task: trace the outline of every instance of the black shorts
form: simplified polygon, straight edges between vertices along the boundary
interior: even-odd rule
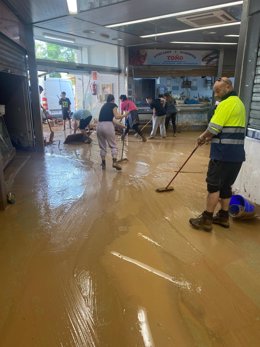
[[[80,120],[79,125],[79,129],[82,130],[83,130],[88,126],[92,119],[92,116],[88,116],[87,118],[83,119]]]
[[[227,198],[231,196],[231,188],[237,177],[243,162],[226,162],[215,160],[210,160],[208,167],[207,178],[206,176],[206,181],[208,185],[208,191],[211,192],[216,191],[220,191],[220,197]],[[229,194],[230,196],[225,196]]]
[[[70,112],[68,111],[63,111],[63,120],[67,120],[66,119],[70,120],[71,119],[70,114]]]

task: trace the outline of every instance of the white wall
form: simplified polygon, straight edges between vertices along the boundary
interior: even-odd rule
[[[255,204],[260,204],[260,183],[259,185],[260,179],[260,165],[259,167],[260,159],[260,141],[250,138],[246,137],[245,142],[246,160],[243,164],[238,177],[233,187],[236,193],[240,194],[252,202],[257,203]]]
[[[118,67],[118,49],[116,45],[99,44],[99,45],[88,46],[88,64],[105,66],[110,67]],[[84,60],[83,63],[85,63]]]

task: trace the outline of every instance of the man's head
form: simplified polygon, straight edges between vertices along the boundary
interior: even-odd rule
[[[65,98],[66,96],[66,92],[62,92],[61,95],[62,98]]]
[[[125,95],[120,95],[119,99],[122,101],[123,101],[127,100],[127,96]]]
[[[214,96],[216,100],[220,100],[226,95],[233,91],[233,86],[231,80],[226,77],[220,77],[222,78],[218,78],[213,87],[214,95]]]

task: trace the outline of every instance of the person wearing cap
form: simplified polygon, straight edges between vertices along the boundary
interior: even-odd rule
[[[133,101],[128,99],[127,96],[122,94],[119,98],[121,101],[120,110],[121,108],[121,113],[125,115],[126,119],[126,128],[123,135],[122,134],[122,139],[126,138],[125,137],[129,132],[130,128],[131,128],[141,137],[143,142],[146,142],[146,138],[143,134],[141,130],[139,128],[139,120],[138,111],[137,107]]]
[[[233,89],[231,80],[226,77],[221,77],[215,83],[213,88],[215,100],[220,101],[210,121],[206,130],[198,137],[197,142],[199,146],[208,141],[211,141],[210,158],[206,180],[208,192],[205,211],[198,218],[190,218],[189,222],[194,228],[208,231],[212,231],[212,224],[217,224],[225,228],[229,228],[229,203],[232,196],[232,186],[236,179],[245,158],[244,141],[245,135],[246,115],[245,106]],[[215,209],[220,201],[220,210],[214,215]]]

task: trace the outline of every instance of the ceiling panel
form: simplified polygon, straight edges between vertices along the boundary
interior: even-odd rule
[[[66,0],[3,0],[9,7],[13,9],[17,16],[22,19],[26,23],[32,23],[40,21],[47,20],[51,18],[56,18],[61,16],[65,16],[69,15],[67,7]]]
[[[208,30],[148,38],[140,38],[141,35],[147,35],[157,33],[187,29],[192,28],[188,24],[184,23],[173,17],[168,19],[154,20],[138,24],[121,26],[116,28],[106,28],[105,25],[172,13],[194,9],[209,6],[229,3],[231,0],[165,0],[161,1],[155,0],[78,0],[80,12],[74,16],[69,16],[66,1],[67,0],[4,0],[17,14],[22,19],[27,23],[33,23],[37,28],[37,33],[38,39],[47,29],[55,33],[73,37],[75,40],[75,44],[82,44],[82,40],[86,39],[86,44],[91,40],[125,46],[138,46],[143,45],[149,47],[172,47],[171,41],[195,41],[218,42],[234,42],[229,38],[224,37],[225,33],[230,34],[237,34],[239,31],[239,26],[212,29],[210,35]],[[240,20],[242,8],[242,5],[230,7],[224,9],[236,20]],[[197,49],[198,45],[193,47]]]

